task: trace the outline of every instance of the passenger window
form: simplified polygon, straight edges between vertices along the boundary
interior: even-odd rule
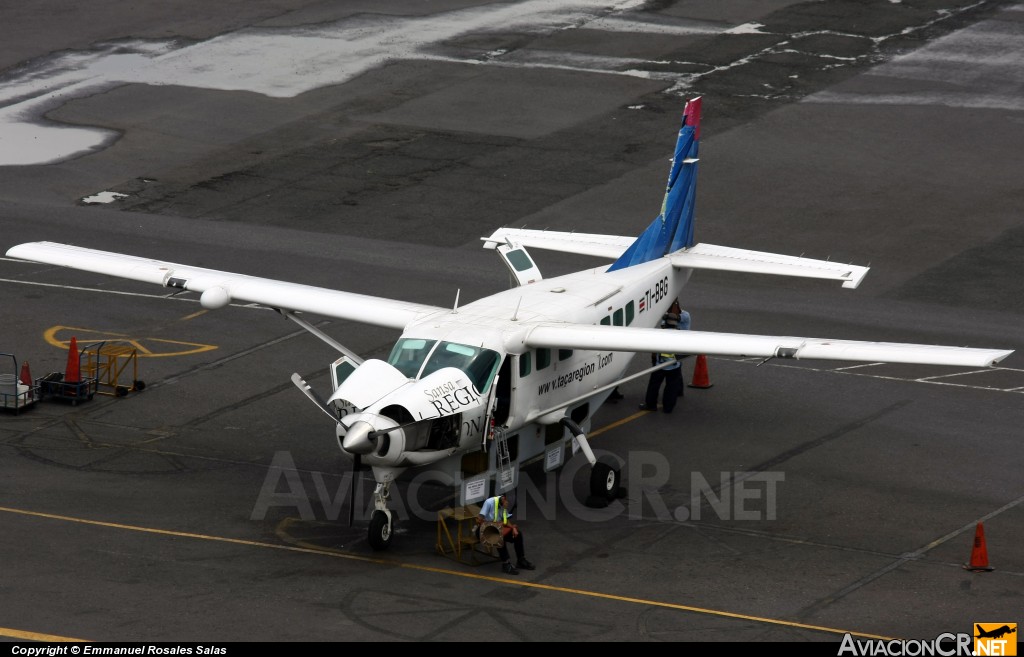
[[[549,348],[537,349],[537,367],[538,371],[548,367],[551,363],[551,352]]]
[[[531,353],[527,352],[518,356],[519,360],[519,374],[520,378],[528,376],[531,372],[532,364]]]
[[[625,308],[626,316],[626,324],[627,326],[631,325],[634,318],[634,302],[630,300],[627,304]]]
[[[608,316],[603,317],[600,322],[601,325],[610,326],[611,324],[611,318]]]
[[[563,361],[570,358],[573,354],[573,350],[559,349],[558,354],[559,361]]]
[[[623,309],[619,309],[614,312],[614,317],[613,322],[615,326],[623,326]]]

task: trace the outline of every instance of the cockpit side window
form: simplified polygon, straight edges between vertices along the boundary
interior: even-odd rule
[[[488,389],[498,368],[499,354],[491,350],[481,349],[479,354],[475,357],[469,367],[466,371],[477,390],[483,392]]]
[[[416,378],[426,358],[437,341],[430,340],[410,338],[405,338],[398,341],[393,348],[388,358],[387,362],[397,369],[408,378]]]

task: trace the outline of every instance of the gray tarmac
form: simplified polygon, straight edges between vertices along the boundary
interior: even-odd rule
[[[436,515],[452,491],[412,479],[398,486],[399,535],[385,554],[372,551],[365,538],[371,480],[353,478],[328,422],[288,381],[294,371],[325,392],[332,349],[270,310],[240,306],[204,313],[195,298],[101,276],[0,258],[0,350],[30,363],[34,377],[65,370],[67,340],[131,344],[140,356],[119,380],[145,382],[145,389],[76,403],[48,398],[17,414],[0,409],[0,638],[17,643],[61,640],[168,642],[570,641],[823,642],[838,649],[843,638],[932,640],[942,633],[971,633],[976,623],[1017,623],[1024,605],[1024,489],[1021,429],[1024,424],[1024,230],[1019,155],[1024,149],[1024,5],[997,1],[641,2],[183,2],[163,7],[47,0],[3,9],[0,28],[0,237],[0,254],[21,241],[48,240],[437,305],[483,296],[509,285],[503,264],[478,240],[502,225],[635,235],[656,216],[684,101],[704,96],[696,236],[702,242],[871,265],[871,272],[856,291],[815,281],[698,271],[680,299],[699,330],[1017,349],[994,370],[708,358],[709,388],[688,387],[674,414],[639,413],[645,380],[623,384],[624,400],[603,407],[594,420],[593,446],[623,459],[627,495],[603,513],[581,506],[588,473],[577,456],[556,476],[535,465],[524,470],[516,508],[536,570],[508,579],[494,563],[464,564],[436,553]],[[365,357],[385,357],[398,332],[325,319],[318,326]],[[535,252],[546,276],[597,264],[584,257]],[[977,527],[982,526],[991,572],[969,571]]]

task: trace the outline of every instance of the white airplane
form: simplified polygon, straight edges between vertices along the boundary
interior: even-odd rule
[[[202,306],[216,310],[235,300],[274,308],[338,350],[343,355],[329,366],[333,388],[326,401],[295,373],[291,380],[334,422],[340,450],[352,457],[354,466],[370,465],[375,481],[374,506],[369,525],[369,544],[382,551],[393,539],[394,513],[388,508],[389,486],[409,468],[429,468],[457,486],[463,504],[515,488],[520,465],[542,456],[547,470],[562,466],[570,449],[580,448],[591,465],[590,505],[606,503],[620,492],[620,472],[616,465],[597,460],[586,439],[593,417],[618,384],[657,369],[651,368],[626,376],[632,358],[638,351],[725,356],[930,364],[975,367],[991,366],[1013,353],[1007,350],[658,329],[661,318],[696,269],[710,269],[829,279],[855,289],[869,270],[864,267],[693,242],[693,215],[698,163],[701,98],[686,103],[660,214],[638,238],[503,228],[483,239],[484,247],[497,250],[519,285],[461,306],[446,308],[346,292],[48,242],[24,243],[6,251],[13,258],[68,267],[199,293]],[[306,313],[402,330],[387,360],[363,359],[301,317]],[[549,279],[543,278],[526,247],[598,256],[613,263]]]

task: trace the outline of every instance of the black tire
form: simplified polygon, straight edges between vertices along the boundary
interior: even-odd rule
[[[604,463],[598,462],[592,468],[590,479],[590,495],[595,498],[610,501],[618,497],[620,485],[620,471]]]
[[[133,382],[133,386],[135,391],[141,391],[145,389],[146,385],[144,381],[138,380]]]
[[[369,525],[368,534],[368,540],[371,547],[377,551],[382,551],[388,549],[393,537],[393,529],[386,513],[377,509],[372,515]]]
[[[129,388],[124,386],[117,386],[115,389],[115,393],[117,397],[126,397],[129,392]]]

